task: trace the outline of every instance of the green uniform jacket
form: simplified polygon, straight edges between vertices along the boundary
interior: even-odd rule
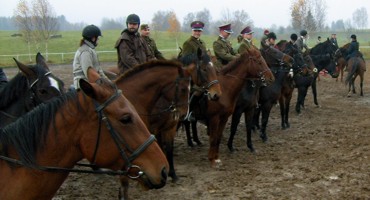
[[[231,61],[237,57],[237,53],[233,50],[231,43],[231,42],[219,36],[217,40],[213,43],[213,47],[215,55],[217,59],[222,65],[226,65],[227,64]]]
[[[162,54],[158,49],[154,40],[155,39],[153,39],[148,36],[142,36],[143,40],[144,39],[148,46],[150,51],[151,51],[151,54],[158,59],[164,60],[165,59]]]
[[[258,48],[251,42],[253,41],[249,41],[245,39],[243,39],[240,46],[238,50],[238,53],[241,54],[251,49],[255,49],[258,50]]]
[[[187,55],[197,53],[197,49],[199,48],[203,51],[205,52],[206,50],[206,45],[204,41],[199,38],[199,39],[196,38],[192,36],[190,38],[183,43],[182,51],[182,55]]]

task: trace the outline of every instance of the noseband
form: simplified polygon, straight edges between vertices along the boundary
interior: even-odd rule
[[[132,150],[123,138],[115,131],[110,122],[109,118],[105,116],[104,109],[122,94],[122,91],[116,88],[116,92],[110,98],[100,105],[95,102],[95,109],[98,115],[99,124],[98,135],[94,152],[92,164],[83,164],[77,163],[77,165],[88,167],[97,167],[95,164],[96,159],[96,155],[99,147],[101,131],[101,125],[103,120],[108,130],[119,151],[121,156],[126,163],[126,168],[123,172],[122,170],[116,171],[104,169],[105,170],[93,170],[75,169],[58,167],[42,166],[28,166],[21,161],[16,159],[11,158],[0,155],[0,159],[4,160],[11,163],[22,166],[34,168],[38,170],[49,172],[71,172],[84,173],[97,174],[120,175],[126,175],[132,179],[136,179],[143,175],[144,173],[139,166],[132,164],[132,161],[136,159],[146,148],[156,140],[154,135],[150,135],[148,139],[135,150]],[[137,174],[133,175],[129,174],[132,168]],[[130,156],[127,155],[124,149],[130,152]],[[124,146],[124,148],[121,147]]]

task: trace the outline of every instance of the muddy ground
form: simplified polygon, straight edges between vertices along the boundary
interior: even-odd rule
[[[321,80],[318,84],[318,95],[320,107],[314,107],[311,89],[306,100],[306,109],[299,115],[295,114],[296,90],[292,100],[290,116],[291,128],[286,130],[280,130],[279,106],[273,107],[267,131],[270,140],[266,143],[262,142],[256,132],[252,138],[257,152],[253,154],[249,152],[245,144],[245,132],[244,123],[240,123],[234,146],[239,149],[234,153],[230,153],[226,146],[230,123],[226,127],[220,150],[220,155],[224,165],[219,169],[211,169],[207,158],[208,146],[208,138],[202,125],[198,127],[204,145],[191,148],[186,145],[184,131],[180,130],[177,135],[175,143],[175,166],[180,179],[176,184],[169,180],[164,188],[158,190],[144,191],[136,182],[131,182],[130,191],[130,199],[162,199],[166,200],[183,199],[202,199],[206,200],[223,199],[356,199],[370,199],[370,72],[367,70],[364,85],[364,98],[356,94],[348,99],[345,84],[338,82],[328,76],[321,76]],[[117,199],[119,183],[118,178],[106,175],[89,175],[71,173],[54,198],[54,200],[98,200]],[[72,82],[71,73],[71,66],[50,66],[53,73],[62,78],[68,87]],[[4,71],[11,76],[16,70],[11,68]],[[367,69],[370,69],[369,63]]]

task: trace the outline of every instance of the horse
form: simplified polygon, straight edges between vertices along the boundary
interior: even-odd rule
[[[347,54],[347,49],[349,48],[350,44],[349,42],[338,49],[337,50],[335,53],[335,57],[340,76],[340,81],[343,82],[343,80],[344,70],[347,65],[347,61],[346,61],[345,57]],[[338,78],[335,80],[338,81]]]
[[[0,200],[17,199],[51,199],[67,177],[70,172],[91,173],[95,172],[73,168],[77,162],[84,158],[99,168],[107,168],[103,173],[114,175],[126,175],[136,180],[146,188],[151,189],[160,188],[165,185],[168,171],[168,163],[155,138],[148,130],[133,106],[122,94],[112,82],[101,78],[95,70],[89,68],[88,73],[91,83],[81,79],[79,82],[82,90],[71,91],[35,108],[24,116],[0,130]]]
[[[51,73],[43,57],[40,53],[37,53],[36,58],[36,64],[28,66],[14,59],[20,71],[19,73],[6,84],[0,92],[1,99],[0,104],[0,128],[14,121],[18,118],[31,110],[38,105],[64,93],[64,83],[58,78]]]
[[[258,128],[260,128],[260,137],[265,143],[267,140],[266,127],[267,127],[269,116],[272,108],[277,102],[280,98],[285,98],[286,104],[284,103],[281,104],[282,123],[282,127],[285,128],[289,126],[287,118],[288,116],[285,110],[289,110],[289,104],[292,94],[291,77],[287,76],[289,72],[293,65],[287,65],[286,62],[282,62],[283,57],[292,57],[274,48],[270,48],[268,49],[261,49],[262,54],[265,59],[267,64],[273,73],[275,78],[275,80],[272,84],[265,87],[261,87],[259,93],[258,107],[256,110],[254,117],[254,125]],[[260,113],[262,113],[261,122],[261,127],[259,124],[259,119]],[[284,91],[288,89],[288,92]]]
[[[169,176],[176,182],[178,178],[175,172],[173,157],[173,146],[176,129],[179,120],[184,118],[188,113],[188,105],[190,80],[202,87],[206,90],[207,95],[210,99],[219,97],[221,93],[213,65],[205,53],[197,56],[191,55],[187,56],[183,56],[182,63],[171,61],[152,61],[136,67],[120,76],[115,82],[119,88],[123,90],[127,98],[132,101],[138,112],[149,129],[156,137],[165,153],[170,165]],[[128,199],[127,188],[128,184],[127,180],[124,176],[121,180],[122,187],[120,191],[120,198],[124,197],[124,199]]]
[[[309,50],[304,53],[304,56],[308,55],[311,57],[314,64],[317,69],[317,72],[319,72],[324,69],[326,69],[331,76],[332,78],[336,78],[340,75],[336,67],[335,53],[338,49],[336,45],[331,42],[328,37],[328,39],[327,40],[323,42],[318,44]],[[313,80],[311,85],[314,99],[314,104],[319,107],[319,104],[317,98],[317,91],[316,80],[319,74],[315,73],[314,80]]]
[[[348,64],[347,69],[348,73],[345,80],[345,84],[348,85],[348,92],[347,97],[351,97],[351,93],[355,94],[356,93],[355,86],[355,81],[358,75],[360,78],[360,95],[363,96],[363,87],[364,75],[366,68],[366,64],[363,58],[359,57],[355,56],[357,57],[353,57],[348,60]]]
[[[195,117],[207,126],[207,134],[209,135],[210,145],[208,153],[208,158],[212,167],[218,167],[223,164],[219,156],[219,147],[224,129],[229,116],[233,113],[237,99],[241,91],[244,84],[247,80],[260,80],[267,84],[269,84],[274,81],[274,77],[260,53],[259,50],[252,49],[242,54],[237,58],[229,63],[221,69],[217,75],[218,79],[220,82],[222,92],[222,96],[216,101],[207,101],[208,105],[205,113],[195,113]],[[197,137],[197,133],[195,128],[192,136]],[[191,123],[193,127],[196,127],[196,121]]]

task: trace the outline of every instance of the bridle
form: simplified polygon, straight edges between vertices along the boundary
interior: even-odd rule
[[[198,91],[205,94],[207,97],[209,94],[209,90],[213,85],[218,84],[219,84],[219,80],[216,79],[209,82],[207,82],[208,80],[203,75],[202,70],[198,62],[197,63],[196,67],[197,71],[197,78],[198,80],[200,78],[201,85],[199,86],[195,83],[194,82],[193,88]],[[210,61],[206,67],[207,74],[208,76],[209,71],[209,67],[213,67],[213,63],[211,62]],[[197,80],[197,84],[199,81]]]
[[[118,170],[118,171],[103,169],[105,170],[92,170],[78,169],[58,167],[46,166],[29,166],[19,160],[0,155],[0,159],[1,159],[14,164],[26,167],[30,167],[41,171],[52,172],[68,172],[84,173],[97,174],[120,175],[125,175],[132,179],[136,179],[142,176],[144,173],[139,166],[132,164],[132,161],[136,159],[144,150],[156,140],[154,135],[150,135],[148,139],[135,150],[132,149],[127,143],[116,131],[112,126],[109,118],[105,115],[104,110],[107,106],[119,97],[122,93],[122,91],[117,89],[116,85],[116,89],[115,93],[103,103],[99,105],[97,102],[94,102],[96,111],[98,115],[99,126],[97,139],[93,156],[92,164],[81,164],[77,163],[77,165],[87,167],[97,167],[95,163],[96,159],[96,155],[100,144],[101,128],[103,121],[109,131],[109,132],[119,151],[121,156],[126,163],[125,170]],[[138,173],[134,175],[130,174],[131,169]],[[131,154],[128,156],[124,149],[125,149]],[[124,148],[121,147],[124,146]]]

